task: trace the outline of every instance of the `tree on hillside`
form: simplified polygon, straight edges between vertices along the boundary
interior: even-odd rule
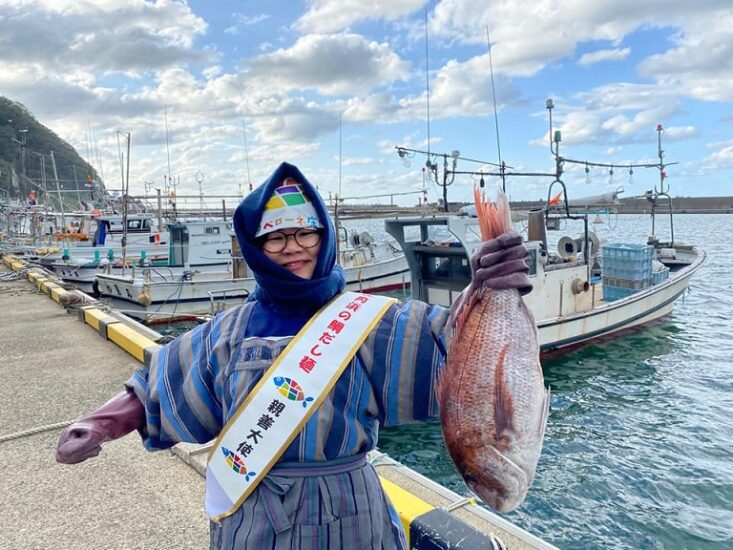
[[[89,201],[94,190],[96,200],[101,200],[105,192],[104,185],[96,171],[89,163],[82,159],[74,148],[41,123],[21,104],[0,96],[0,191],[12,197],[26,198],[30,191],[35,191],[41,201],[44,192],[43,185],[43,169],[44,167],[50,202],[58,207],[58,197],[62,196],[65,204],[69,206],[77,205],[79,199]],[[62,192],[57,194],[51,151],[55,162],[58,179],[58,187]],[[13,186],[12,172],[16,172],[17,188]]]

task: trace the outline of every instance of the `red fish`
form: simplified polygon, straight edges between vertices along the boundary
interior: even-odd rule
[[[541,450],[549,409],[550,393],[545,388],[539,357],[539,344],[535,320],[516,289],[496,290],[483,285],[475,289],[473,283],[467,290],[462,303],[451,321],[454,331],[449,347],[446,364],[437,389],[443,435],[449,454],[469,488],[488,505],[501,512],[511,511],[522,503],[532,482]],[[475,189],[475,198],[482,240],[490,240],[511,228],[509,203],[502,193],[496,203],[489,202]]]

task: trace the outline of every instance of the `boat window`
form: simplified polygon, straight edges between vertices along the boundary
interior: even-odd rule
[[[448,278],[471,278],[471,272],[469,262],[467,258],[460,256],[451,256],[447,257],[441,256],[426,256],[424,265],[426,278],[437,278],[441,279]]]
[[[403,234],[405,242],[422,242],[421,230],[421,226],[417,225],[409,225],[407,226],[403,226]]]
[[[140,229],[141,225],[141,221],[139,220],[128,220],[128,229]]]
[[[529,267],[529,276],[537,274],[537,254],[538,250],[535,248],[530,248],[528,251],[528,256],[526,260]]]
[[[219,234],[221,229],[217,226],[209,226],[205,228],[205,233],[208,234]]]
[[[150,230],[151,226],[150,224],[150,220],[146,219],[144,220],[143,221],[143,229]]]

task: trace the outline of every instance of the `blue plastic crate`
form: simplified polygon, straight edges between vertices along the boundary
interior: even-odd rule
[[[608,302],[618,300],[639,292],[642,290],[640,289],[622,288],[603,284],[603,299]]]
[[[660,271],[652,272],[652,276],[651,280],[653,285],[659,284],[667,280],[669,275],[670,268],[666,267]]]
[[[618,288],[638,290],[642,290],[650,287],[653,279],[649,278],[637,280],[629,279],[621,279],[609,277],[604,275],[603,278],[603,282],[604,286],[614,287]]]
[[[653,256],[653,245],[644,245],[629,243],[609,243],[602,246],[602,255],[605,260],[607,258],[625,260],[643,260],[647,259],[651,260]]]
[[[604,245],[602,249],[602,271],[604,276],[618,279],[636,281],[643,281],[651,278],[651,274],[653,253],[653,247],[650,245],[645,245],[618,243]]]

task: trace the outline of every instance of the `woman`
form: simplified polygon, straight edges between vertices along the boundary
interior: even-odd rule
[[[317,192],[296,167],[283,162],[269,179],[238,206],[232,222],[244,257],[258,284],[250,300],[177,338],[154,354],[149,366],[135,373],[126,384],[126,390],[88,417],[70,426],[60,437],[56,460],[74,464],[100,453],[102,443],[138,429],[148,450],[165,449],[181,441],[204,443],[216,438],[274,361],[321,307],[345,289],[344,272],[336,264],[336,233],[326,207]],[[445,357],[448,309],[415,301],[391,304],[359,347],[324,399],[269,472],[234,512],[211,523],[211,548],[406,548],[405,536],[399,520],[365,454],[376,447],[379,426],[392,426],[434,418],[438,413],[433,387]],[[501,288],[531,289],[523,257],[527,255],[518,235],[505,235],[484,245],[472,259],[474,280]],[[207,474],[207,506],[211,481]]]

